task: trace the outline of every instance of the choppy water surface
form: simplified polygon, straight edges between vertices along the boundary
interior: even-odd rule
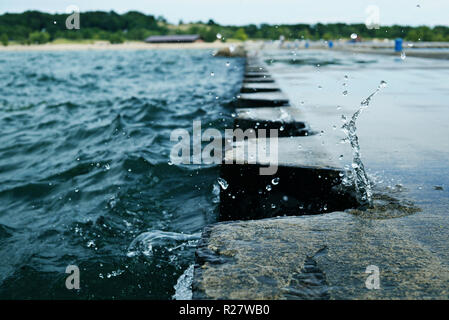
[[[226,108],[239,88],[244,62],[238,59],[213,58],[210,51],[132,51],[26,52],[0,53],[0,298],[147,298],[170,299],[175,293],[175,287],[181,275],[189,270],[194,258],[194,244],[203,225],[216,220],[216,195],[212,192],[219,170],[213,166],[175,166],[168,163],[171,148],[170,133],[175,128],[191,129],[193,119],[201,119],[204,125],[221,129],[233,122]],[[71,264],[79,266],[81,275],[81,291],[75,292],[65,289],[65,268]]]

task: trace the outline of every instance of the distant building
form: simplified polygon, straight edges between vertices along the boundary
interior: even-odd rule
[[[201,42],[203,41],[200,36],[201,35],[177,35],[155,36],[151,36],[146,39],[145,38],[145,42],[150,43],[186,43]]]

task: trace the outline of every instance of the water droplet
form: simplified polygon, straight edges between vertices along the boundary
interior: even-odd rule
[[[273,179],[272,180],[272,184],[274,185],[278,185],[280,180],[280,179],[281,178],[277,177]]]
[[[348,75],[344,75],[344,79],[348,80],[347,79],[349,78]]]
[[[230,66],[230,62],[228,60],[226,63],[227,68],[228,67]]]
[[[285,195],[282,197],[283,201],[288,201],[288,196]]]
[[[57,24],[57,22],[55,21],[52,23]]]
[[[273,209],[277,207],[276,206],[275,204],[271,204],[271,208]]]
[[[223,190],[226,190],[228,187],[229,186],[227,181],[224,179],[220,177],[217,180],[219,184]]]
[[[173,165],[173,162],[170,160],[167,162],[169,166]]]
[[[87,247],[89,247],[90,248],[95,246],[95,242],[92,240],[91,240],[87,242]]]
[[[302,149],[302,145],[298,145],[298,149]]]
[[[403,61],[404,59],[405,61],[406,57],[405,51],[402,51],[401,54],[401,56],[400,56]]]
[[[352,33],[350,36],[352,40],[353,38],[353,40],[357,38],[357,34],[356,33]]]
[[[339,158],[339,160],[343,160],[344,156],[342,155],[340,155]]]
[[[284,131],[284,127],[282,125],[279,130],[282,131]]]
[[[348,93],[348,91],[346,89],[344,92],[343,90],[343,94],[345,97]]]
[[[267,185],[266,188],[267,191],[271,191],[272,190],[272,186],[271,185]]]
[[[387,86],[387,82],[382,80],[380,83],[380,88],[385,88]]]
[[[217,33],[216,36],[217,39],[221,39],[222,37],[223,36],[219,33]]]
[[[210,75],[212,77],[216,76],[215,75],[214,72],[211,72]]]

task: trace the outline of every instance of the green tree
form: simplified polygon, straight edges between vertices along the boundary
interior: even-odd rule
[[[330,40],[334,38],[334,35],[332,33],[328,32],[327,32],[323,34],[322,38],[325,40]]]
[[[7,46],[9,42],[8,36],[6,34],[2,34],[0,37],[0,42],[5,46]]]
[[[112,44],[118,44],[123,43],[125,39],[124,38],[122,33],[118,32],[114,33],[109,36],[109,42]]]
[[[45,32],[40,32],[36,31],[29,34],[29,42],[32,44],[43,44],[47,43],[50,39],[50,37],[49,33]]]
[[[234,34],[234,38],[239,40],[246,41],[248,38],[247,34],[246,34],[244,29],[243,28],[239,28]]]
[[[215,32],[215,30],[211,28],[207,29],[208,28],[204,28],[200,33],[201,38],[206,42],[213,42],[218,39],[216,37],[217,32]]]
[[[300,31],[299,30],[298,36],[300,39],[304,39],[304,40],[312,38],[311,37],[311,35],[308,29],[304,29]]]

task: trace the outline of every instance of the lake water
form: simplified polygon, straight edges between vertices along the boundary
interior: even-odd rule
[[[0,55],[0,298],[146,298],[171,299],[178,279],[194,260],[195,235],[190,242],[177,240],[199,233],[205,224],[215,221],[217,210],[217,195],[212,192],[219,173],[216,166],[172,166],[168,163],[171,148],[170,133],[175,128],[192,129],[192,120],[201,118],[204,127],[223,129],[233,123],[228,107],[239,89],[245,61],[238,59],[213,58],[210,51],[180,50],[136,51],[7,52]],[[130,254],[130,245],[139,235],[145,238],[146,232],[161,235],[168,231],[170,241],[158,246],[153,240],[153,249]],[[66,268],[70,264],[80,268],[81,291],[65,289]]]

